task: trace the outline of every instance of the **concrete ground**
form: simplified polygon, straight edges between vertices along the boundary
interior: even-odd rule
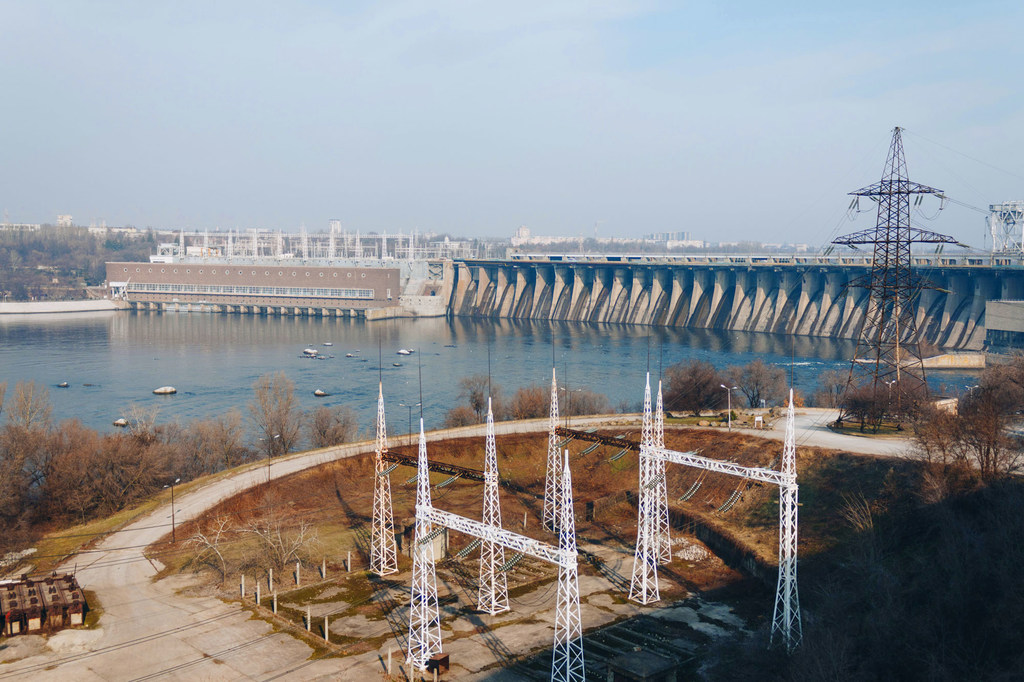
[[[254,680],[381,679],[389,649],[349,658],[315,658],[311,647],[238,606],[212,597],[185,596],[179,592],[190,583],[186,575],[155,581],[160,565],[145,558],[143,550],[166,534],[170,527],[171,507],[165,504],[69,560],[63,570],[76,568],[80,584],[96,593],[104,611],[97,630],[66,632],[45,638],[33,636],[5,639],[0,646],[0,679],[28,679],[58,682],[132,680]],[[536,610],[532,618],[511,622],[523,616],[486,616],[463,612],[445,621],[445,650],[451,653],[455,666],[453,679],[489,679],[496,673],[463,667],[468,660],[491,665],[509,656],[551,645],[555,591],[543,588],[519,598]],[[585,629],[638,613],[656,611],[608,598],[615,582],[631,573],[632,556],[606,549],[607,575],[581,577],[582,615]],[[905,451],[905,442],[834,434],[823,427],[834,417],[826,411],[801,409],[797,424],[798,443],[878,455],[899,456]],[[195,518],[219,502],[267,480],[268,468],[258,465],[176,497],[177,522]],[[372,451],[373,443],[361,443],[287,457],[274,462],[268,473],[274,479],[323,463]],[[497,424],[498,434],[546,431],[546,420]],[[396,674],[408,671],[402,659],[405,636],[398,623],[393,644],[393,669]],[[429,440],[483,435],[483,428],[475,426],[431,433]],[[785,423],[782,419],[770,430],[756,432],[766,437],[783,438]],[[572,427],[609,424],[609,419],[573,419]],[[451,639],[450,632],[469,632],[486,625],[481,635]],[[700,622],[697,612],[679,616]],[[346,626],[339,622],[331,629],[340,633]],[[625,423],[630,417],[617,417],[610,421]],[[395,594],[395,600],[408,599],[407,594]]]

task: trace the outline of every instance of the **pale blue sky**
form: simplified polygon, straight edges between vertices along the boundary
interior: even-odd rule
[[[831,235],[870,226],[871,216],[841,223],[850,191],[879,180],[892,126],[904,126],[910,176],[975,206],[1024,197],[1024,51],[1018,30],[1024,16],[1020,2],[779,3],[541,2],[0,2],[0,204],[12,221],[53,222],[57,213],[72,213],[76,221],[161,227],[323,229],[331,217],[353,230],[434,230],[481,236],[509,235],[521,224],[540,234],[594,234],[624,237],[654,231],[689,230],[695,238],[824,243]],[[980,246],[984,228],[982,215],[954,206],[926,226]]]

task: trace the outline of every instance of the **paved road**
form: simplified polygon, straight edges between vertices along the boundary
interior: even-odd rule
[[[373,660],[343,672],[339,666],[352,665],[338,660],[310,661],[311,650],[307,645],[250,616],[236,606],[215,598],[183,596],[176,592],[189,582],[182,576],[154,581],[159,565],[144,558],[144,549],[169,531],[171,507],[166,504],[103,540],[98,546],[68,562],[67,570],[76,563],[80,583],[96,592],[104,609],[99,632],[68,631],[51,637],[49,647],[23,659],[0,666],[0,679],[20,679],[98,682],[112,680],[297,680],[372,677]],[[820,410],[801,410],[797,423],[798,443],[880,455],[900,455],[905,443],[834,434],[823,427],[835,416]],[[260,465],[176,497],[176,517],[179,523],[196,517],[219,502],[267,480],[268,469]],[[310,467],[371,451],[374,444],[367,442],[295,455],[275,461],[268,473],[276,479]],[[546,431],[547,419],[497,424],[498,434]],[[482,425],[430,433],[429,440],[483,435]],[[569,426],[609,425],[608,419],[574,419]],[[784,419],[772,429],[755,433],[772,438],[783,438]],[[613,421],[636,424],[636,420],[623,417]],[[11,660],[1,650],[0,660]]]

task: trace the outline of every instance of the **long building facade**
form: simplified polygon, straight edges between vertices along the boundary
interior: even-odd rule
[[[363,314],[367,311],[398,307],[403,285],[400,268],[292,264],[280,261],[225,262],[221,261],[171,262],[165,263],[107,262],[107,280],[112,296],[130,307],[154,307],[187,310],[209,307],[228,312],[293,312],[296,308],[306,315],[311,308],[318,314]]]

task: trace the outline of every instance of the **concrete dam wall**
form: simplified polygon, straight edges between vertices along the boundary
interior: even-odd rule
[[[455,316],[539,319],[778,333],[856,339],[867,308],[867,290],[847,285],[870,272],[868,259],[808,258],[715,257],[702,263],[658,262],[617,262],[593,259],[577,261],[535,260],[487,261],[456,261],[450,312]],[[951,349],[982,349],[985,338],[985,302],[991,299],[1024,299],[1024,268],[1001,267],[964,258],[921,258],[926,262],[913,268],[935,287],[923,290],[917,300],[918,340]]]

